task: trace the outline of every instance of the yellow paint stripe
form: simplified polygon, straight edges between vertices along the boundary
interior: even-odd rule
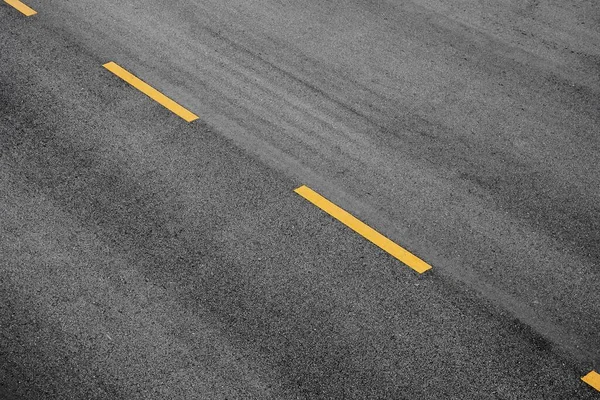
[[[580,379],[595,389],[600,392],[600,374],[598,373],[594,370],[593,370],[583,377]]]
[[[177,103],[121,67],[117,64],[113,62],[110,62],[102,65],[107,69],[131,85],[162,105],[188,122],[191,122],[199,118],[199,117]]]
[[[37,12],[20,1],[18,0],[4,0],[5,2],[6,3],[10,5],[19,11],[26,16],[31,16],[37,14]]]
[[[432,268],[431,266],[408,251],[373,229],[347,212],[306,186],[301,186],[294,191],[307,200],[344,224],[396,258],[417,272],[422,273]]]

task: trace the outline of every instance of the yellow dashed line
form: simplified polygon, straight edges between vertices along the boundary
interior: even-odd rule
[[[199,118],[199,117],[177,103],[135,76],[112,61],[103,65],[107,69],[134,87],[182,118],[188,122],[191,122]]]
[[[294,190],[295,192],[347,226],[396,258],[417,272],[422,273],[432,268],[431,266],[408,251],[373,229],[322,196],[306,186],[302,186]]]
[[[31,16],[37,14],[37,12],[23,3],[18,0],[4,0],[5,2],[6,3],[10,5],[19,11],[26,16]]]
[[[580,379],[595,389],[600,392],[600,374],[598,373],[594,370],[593,370],[587,374],[583,377]]]

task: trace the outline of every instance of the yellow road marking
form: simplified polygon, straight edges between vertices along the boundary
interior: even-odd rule
[[[5,2],[6,3],[10,5],[19,11],[26,16],[31,16],[37,14],[37,12],[20,1],[18,0],[4,0]]]
[[[107,69],[131,85],[162,105],[188,122],[191,122],[199,118],[199,117],[177,103],[135,76],[112,61],[103,65]]]
[[[598,373],[594,370],[593,370],[583,377],[580,379],[595,389],[600,392],[600,374]]]
[[[373,229],[344,210],[306,186],[302,186],[294,190],[295,192],[347,226],[396,258],[417,272],[422,273],[432,268],[431,266],[408,251]]]

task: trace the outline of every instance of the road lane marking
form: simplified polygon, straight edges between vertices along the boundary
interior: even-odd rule
[[[191,122],[199,118],[199,117],[149,85],[115,63],[113,61],[102,65],[108,70],[122,79],[151,98],[188,122]]]
[[[10,5],[19,11],[26,16],[31,16],[37,14],[37,12],[31,8],[20,1],[18,0],[4,0],[5,2],[6,3]]]
[[[598,373],[594,370],[593,370],[583,377],[580,379],[595,389],[600,392],[600,374]]]
[[[301,196],[370,241],[411,268],[419,273],[422,273],[432,268],[431,266],[408,251],[353,216],[308,187],[304,185],[294,190],[294,191]]]

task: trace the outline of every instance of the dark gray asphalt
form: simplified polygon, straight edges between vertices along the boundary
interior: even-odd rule
[[[594,1],[445,1],[223,1],[69,2],[26,0],[39,14],[27,19],[3,2],[0,6],[0,399],[592,399],[600,396],[579,378],[600,364],[600,7]],[[302,183],[310,186],[434,266],[421,277],[292,192]],[[113,60],[201,116],[189,125],[101,67]]]

